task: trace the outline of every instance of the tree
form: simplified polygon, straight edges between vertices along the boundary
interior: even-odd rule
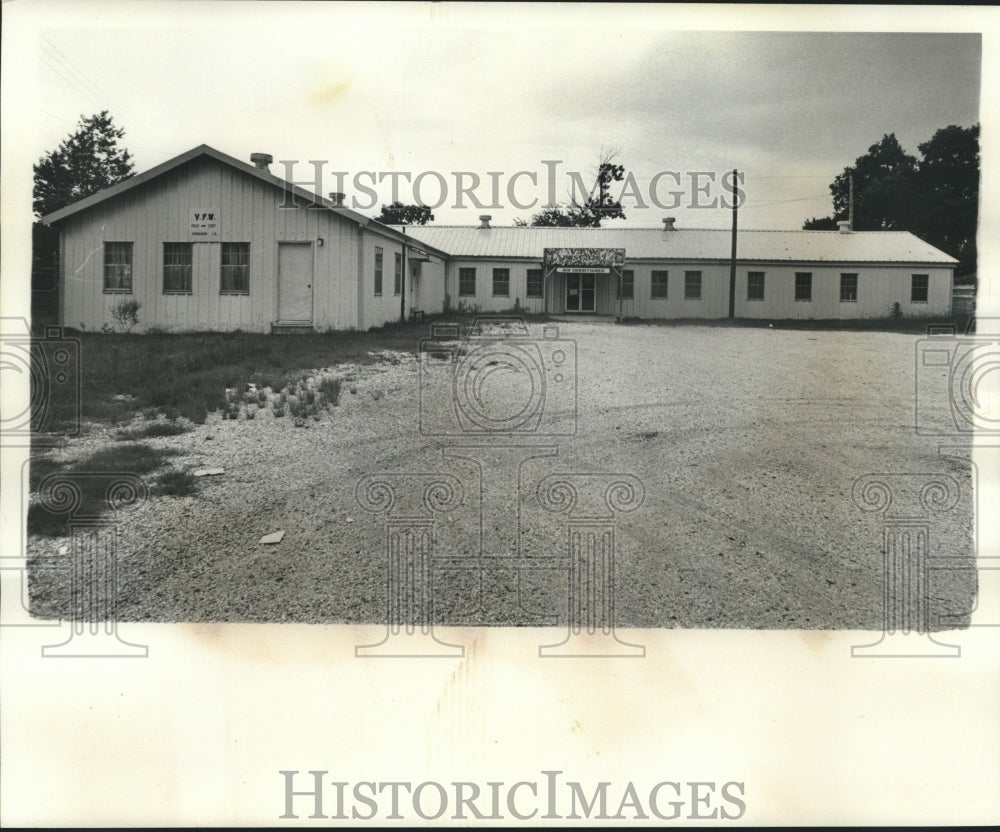
[[[45,155],[34,166],[33,210],[37,218],[48,214],[130,177],[134,171],[131,156],[127,150],[118,146],[118,140],[124,136],[124,130],[115,127],[107,110],[89,117],[81,116],[77,131],[61,143],[57,149]],[[55,230],[36,220],[32,230],[32,306],[35,319],[55,320],[58,235]]]
[[[967,128],[952,125],[937,131],[929,141],[918,145],[921,159],[906,153],[893,134],[887,134],[839,175],[830,186],[834,210],[833,216],[809,219],[803,224],[803,229],[836,229],[836,222],[849,216],[851,179],[854,191],[853,226],[854,230],[907,230],[959,260],[958,275],[969,273],[976,270],[975,236],[978,221],[979,153],[979,124]]]
[[[382,205],[379,221],[385,224],[399,224],[424,225],[434,220],[434,216],[429,206],[412,204],[407,205],[395,200],[391,205]]]
[[[89,117],[81,117],[77,131],[34,165],[34,182],[33,205],[36,215],[43,216],[126,179],[133,174],[132,156],[127,150],[118,146],[118,140],[124,136],[124,130],[115,126],[107,110]]]
[[[967,128],[951,125],[937,131],[929,141],[917,146],[923,157],[918,166],[918,179],[925,194],[925,204],[920,237],[960,260],[957,274],[963,275],[975,272],[977,260],[976,237],[978,218],[980,166],[979,124]]]
[[[569,203],[565,206],[557,204],[547,206],[526,221],[522,219],[515,220],[516,226],[576,227],[600,227],[602,220],[619,218],[626,219],[620,201],[612,198],[610,194],[610,187],[613,182],[623,181],[625,169],[622,165],[615,164],[616,151],[603,150],[599,155],[595,179],[595,187],[584,201],[579,200],[575,193]]]

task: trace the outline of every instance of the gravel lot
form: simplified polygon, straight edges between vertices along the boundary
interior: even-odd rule
[[[563,323],[559,335],[577,344],[578,427],[576,436],[553,441],[559,454],[526,462],[521,471],[522,501],[503,503],[502,471],[517,471],[510,459],[481,479],[484,492],[513,518],[520,504],[524,529],[520,555],[482,573],[460,568],[438,574],[435,592],[438,620],[448,624],[487,625],[565,623],[566,570],[550,567],[565,550],[564,516],[539,509],[536,482],[553,472],[634,474],[646,488],[643,506],[617,518],[617,624],[626,627],[881,629],[881,516],[861,512],[850,499],[854,480],[869,472],[949,472],[963,487],[958,507],[932,521],[932,554],[949,555],[956,568],[931,573],[932,614],[967,615],[974,602],[971,481],[966,465],[937,455],[937,443],[913,433],[914,336],[885,333]],[[281,621],[373,623],[386,621],[386,562],[383,517],[363,511],[354,495],[360,478],[381,472],[450,472],[463,483],[464,502],[438,518],[437,554],[469,561],[478,553],[479,473],[473,461],[444,457],[442,441],[419,434],[418,359],[399,352],[374,365],[336,367],[344,382],[340,405],[301,428],[263,408],[254,420],[222,421],[218,413],[189,434],[144,441],[183,452],[171,462],[176,468],[222,467],[225,475],[201,478],[196,496],[152,498],[120,524],[118,617],[122,620],[183,621]],[[30,538],[32,613],[47,617],[68,609],[67,558],[53,558],[67,539]],[[114,428],[96,426],[59,452],[59,459],[79,459],[113,441]],[[512,526],[489,515],[484,532],[487,548],[512,538]],[[261,535],[285,531],[278,545],[260,545]],[[565,429],[570,412],[560,412],[553,423]]]

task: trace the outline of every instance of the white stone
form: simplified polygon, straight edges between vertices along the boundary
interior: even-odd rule
[[[225,473],[224,468],[211,467],[207,468],[196,469],[192,472],[193,476],[197,477],[221,475]]]

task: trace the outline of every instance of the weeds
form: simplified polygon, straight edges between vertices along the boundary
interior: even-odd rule
[[[335,332],[288,337],[251,333],[146,333],[141,336],[87,332],[72,333],[80,341],[81,375],[79,382],[83,420],[127,423],[136,412],[153,412],[173,419],[182,416],[196,424],[204,424],[208,413],[218,411],[226,406],[225,389],[245,390],[248,383],[256,386],[258,402],[267,387],[274,393],[299,383],[286,369],[292,367],[328,367],[346,362],[369,364],[382,360],[371,352],[390,350],[416,353],[420,339],[427,334],[427,324],[397,323],[368,332]],[[334,402],[334,395],[321,389],[327,399]],[[132,397],[128,400],[114,399],[120,394]]]
[[[189,471],[170,470],[160,475],[157,479],[154,490],[158,495],[171,496],[190,496],[197,492],[197,480]]]
[[[176,450],[158,448],[139,443],[114,446],[98,451],[83,459],[67,466],[59,464],[46,457],[32,459],[29,471],[30,490],[36,492],[46,475],[59,471],[70,473],[106,473],[143,475],[165,466],[169,458],[178,455]],[[45,536],[63,536],[69,533],[69,516],[64,513],[51,513],[39,503],[31,503],[28,511],[27,526],[29,534]],[[78,482],[81,494],[80,504],[76,510],[78,515],[99,516],[107,510],[105,487],[107,483],[100,480],[81,477]]]
[[[147,438],[171,436],[176,436],[191,431],[192,427],[175,421],[155,421],[149,424],[119,431],[115,438],[124,441],[135,441]]]
[[[338,406],[340,397],[342,384],[341,380],[327,377],[322,379],[319,385],[319,391],[332,406]]]

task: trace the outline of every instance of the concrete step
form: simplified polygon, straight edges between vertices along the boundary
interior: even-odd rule
[[[315,332],[313,325],[311,323],[293,322],[275,322],[271,324],[271,334],[307,334]]]

